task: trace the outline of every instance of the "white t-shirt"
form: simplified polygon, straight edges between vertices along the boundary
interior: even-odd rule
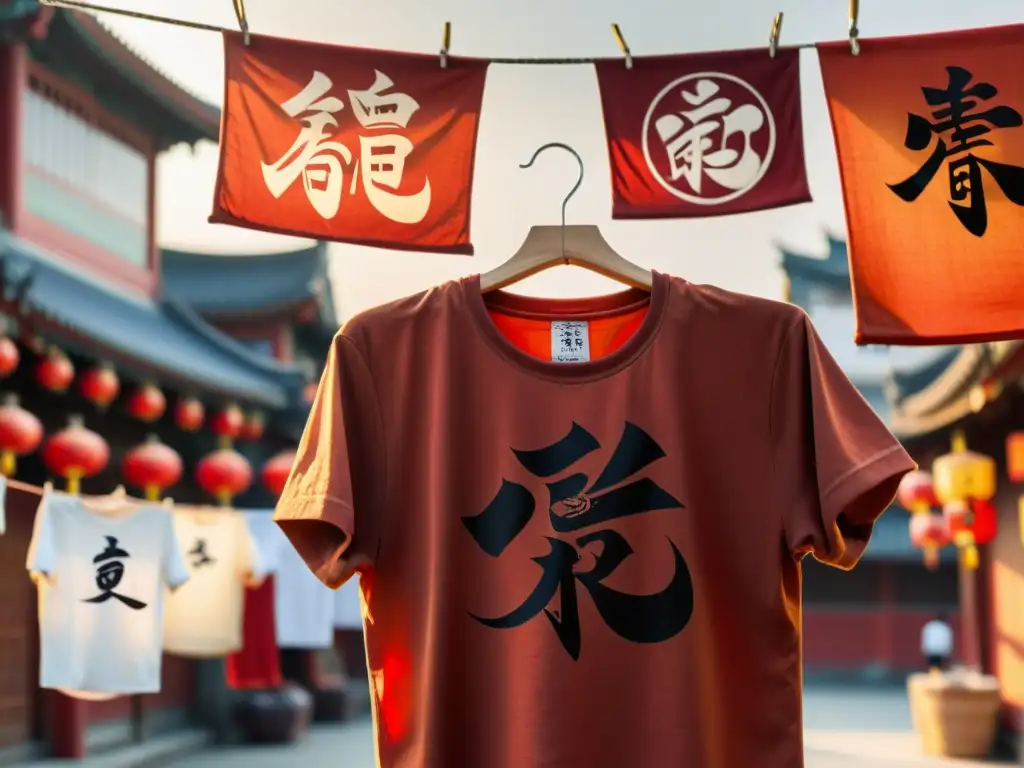
[[[38,584],[41,656],[39,685],[84,698],[105,698],[120,694],[153,693],[160,691],[164,594],[167,588],[175,589],[188,581],[188,572],[180,554],[169,513],[159,506],[140,506],[115,497],[83,498],[47,491],[38,507],[27,563]]]
[[[0,475],[0,536],[6,533],[6,501],[7,479],[4,475]]]
[[[363,629],[361,598],[359,580],[358,576],[354,576],[334,592],[335,601],[334,606],[334,626],[338,629]]]
[[[246,517],[265,565],[274,571],[276,640],[279,648],[316,650],[333,647],[334,614],[335,598],[333,592],[313,574],[272,519],[272,510],[247,512]]]
[[[254,542],[242,514],[236,511],[222,508],[176,506],[172,516],[176,534],[190,577],[189,582],[168,599],[165,608],[163,647],[166,652],[190,658],[220,658],[240,650],[243,643],[242,626],[246,580],[260,579]]]
[[[936,619],[927,623],[922,630],[921,640],[922,654],[926,656],[948,656],[952,653],[953,645],[953,634],[951,628],[945,623]]]

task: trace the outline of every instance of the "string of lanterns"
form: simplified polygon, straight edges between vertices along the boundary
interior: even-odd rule
[[[81,481],[103,472],[110,463],[110,449],[103,437],[86,427],[82,414],[71,415],[65,428],[44,439],[44,428],[37,417],[22,407],[15,395],[7,395],[0,403],[0,474],[13,478],[19,458],[41,449],[41,458],[51,473],[65,480],[68,493],[78,493]],[[230,404],[208,416],[202,402],[190,394],[178,397],[172,416],[177,428],[192,434],[207,426],[218,437],[218,448],[200,460],[195,468],[196,483],[223,505],[230,505],[233,498],[249,489],[253,481],[253,470],[248,460],[233,447],[236,440],[259,440],[265,432],[265,416],[257,411],[246,414],[237,404]],[[113,366],[103,361],[77,374],[69,357],[57,346],[47,347],[31,370],[36,384],[54,394],[66,393],[74,383],[79,395],[103,413],[122,395],[122,384]],[[144,442],[128,451],[121,462],[121,473],[127,486],[140,490],[147,499],[157,500],[180,480],[185,470],[180,454],[151,433]],[[144,423],[155,423],[167,413],[168,404],[165,394],[153,382],[144,382],[132,390],[124,400],[125,411],[133,418]],[[271,492],[279,496],[295,455],[287,451],[265,463],[260,477]],[[18,345],[8,335],[0,335],[0,379],[12,375],[22,364]]]
[[[940,550],[951,544],[957,548],[962,566],[971,571],[979,566],[978,546],[993,541],[998,531],[997,513],[992,501],[996,492],[996,461],[990,457],[968,450],[963,432],[958,430],[953,433],[950,453],[938,457],[933,463],[931,472],[915,471],[903,477],[898,493],[898,501],[910,512],[909,531],[912,544],[922,550],[925,566],[932,570],[938,567]],[[1024,480],[1024,467],[1020,467],[1020,476]],[[1024,451],[1024,442],[1019,448]]]

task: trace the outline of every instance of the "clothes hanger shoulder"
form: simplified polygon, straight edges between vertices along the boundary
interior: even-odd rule
[[[632,287],[650,290],[652,285],[652,272],[626,259],[613,249],[596,225],[565,225],[565,210],[568,202],[582,184],[584,169],[582,159],[576,151],[567,145],[555,142],[540,147],[529,162],[520,166],[527,169],[545,149],[555,147],[565,149],[575,157],[579,166],[579,178],[562,203],[562,222],[560,226],[535,226],[530,229],[522,245],[507,261],[480,276],[480,285],[483,292],[497,290],[550,267],[560,265],[575,265],[600,274]]]

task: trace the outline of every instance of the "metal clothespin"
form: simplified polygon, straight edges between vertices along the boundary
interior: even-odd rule
[[[451,40],[451,21],[444,22],[443,29],[442,46],[440,52],[440,65],[442,69],[447,68],[448,62],[448,58]]]
[[[780,39],[781,32],[784,16],[784,12],[778,12],[774,17],[771,25],[769,41],[769,54],[772,59],[776,58]]]
[[[849,0],[849,42],[851,54],[855,56],[859,55],[860,51],[859,34],[859,0]]]
[[[250,35],[249,26],[244,5],[244,0],[232,0],[236,17],[243,36],[243,43],[245,47],[249,47],[250,43]]]
[[[633,65],[633,59],[631,51],[617,23],[611,23],[611,29],[612,33],[621,51],[625,58],[625,63],[626,69],[632,69]]]

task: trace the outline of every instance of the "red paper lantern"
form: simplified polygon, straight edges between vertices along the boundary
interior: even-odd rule
[[[197,399],[193,397],[187,397],[179,400],[175,410],[175,422],[180,429],[186,432],[196,432],[201,428],[205,418],[205,409],[202,403]]]
[[[237,405],[232,404],[214,414],[210,424],[212,432],[223,440],[233,440],[239,438],[244,425],[244,414]]]
[[[75,372],[73,365],[64,353],[56,347],[51,347],[46,354],[37,364],[35,370],[35,377],[38,384],[52,392],[61,393],[67,390],[74,378]]]
[[[925,566],[933,571],[938,565],[938,551],[951,542],[951,534],[946,520],[942,515],[930,513],[926,514],[914,514],[909,521],[909,531],[912,544],[916,547],[923,550]]]
[[[195,475],[197,483],[223,505],[228,505],[233,497],[247,490],[252,482],[252,469],[247,459],[236,451],[229,448],[222,448],[202,458],[196,468]]]
[[[158,500],[165,489],[174,485],[179,481],[183,472],[183,466],[181,458],[175,450],[162,443],[156,435],[149,435],[144,443],[135,447],[126,454],[122,463],[122,474],[125,481],[130,486],[143,489],[147,500]]]
[[[133,393],[128,402],[128,412],[135,418],[141,421],[149,423],[158,420],[164,413],[166,409],[166,399],[162,392],[155,385],[147,383],[141,386]]]
[[[81,416],[72,415],[66,428],[48,438],[43,447],[42,459],[52,473],[66,479],[68,493],[79,493],[80,479],[94,476],[105,469],[109,461],[109,447],[105,440],[99,435],[85,427]]]
[[[116,373],[110,364],[103,363],[84,372],[79,378],[78,387],[81,395],[101,409],[105,409],[117,396],[120,390],[120,382]]]
[[[952,540],[955,542],[959,540],[966,541],[964,534],[968,534],[971,544],[986,544],[994,540],[998,530],[997,513],[992,502],[972,499],[965,503],[956,502],[948,504],[944,507],[944,514]]]
[[[20,407],[17,395],[7,395],[0,409],[0,471],[6,477],[14,477],[17,457],[32,453],[38,448],[43,436],[43,428],[40,422],[34,415]]]
[[[20,362],[20,353],[15,342],[5,335],[0,338],[0,378],[6,377],[12,374],[17,368]]]
[[[932,508],[939,505],[936,497],[931,473],[920,470],[909,472],[904,476],[898,488],[897,497],[900,504],[914,515],[926,513]]]
[[[293,451],[284,451],[269,459],[263,466],[261,472],[261,479],[265,487],[273,494],[278,497],[282,494],[297,454]]]
[[[258,440],[264,435],[265,423],[263,414],[259,412],[252,412],[245,418],[243,427],[241,433],[242,438],[248,440]]]
[[[1006,445],[1007,474],[1011,482],[1017,483],[1024,482],[1024,432],[1018,431],[1008,435]]]

